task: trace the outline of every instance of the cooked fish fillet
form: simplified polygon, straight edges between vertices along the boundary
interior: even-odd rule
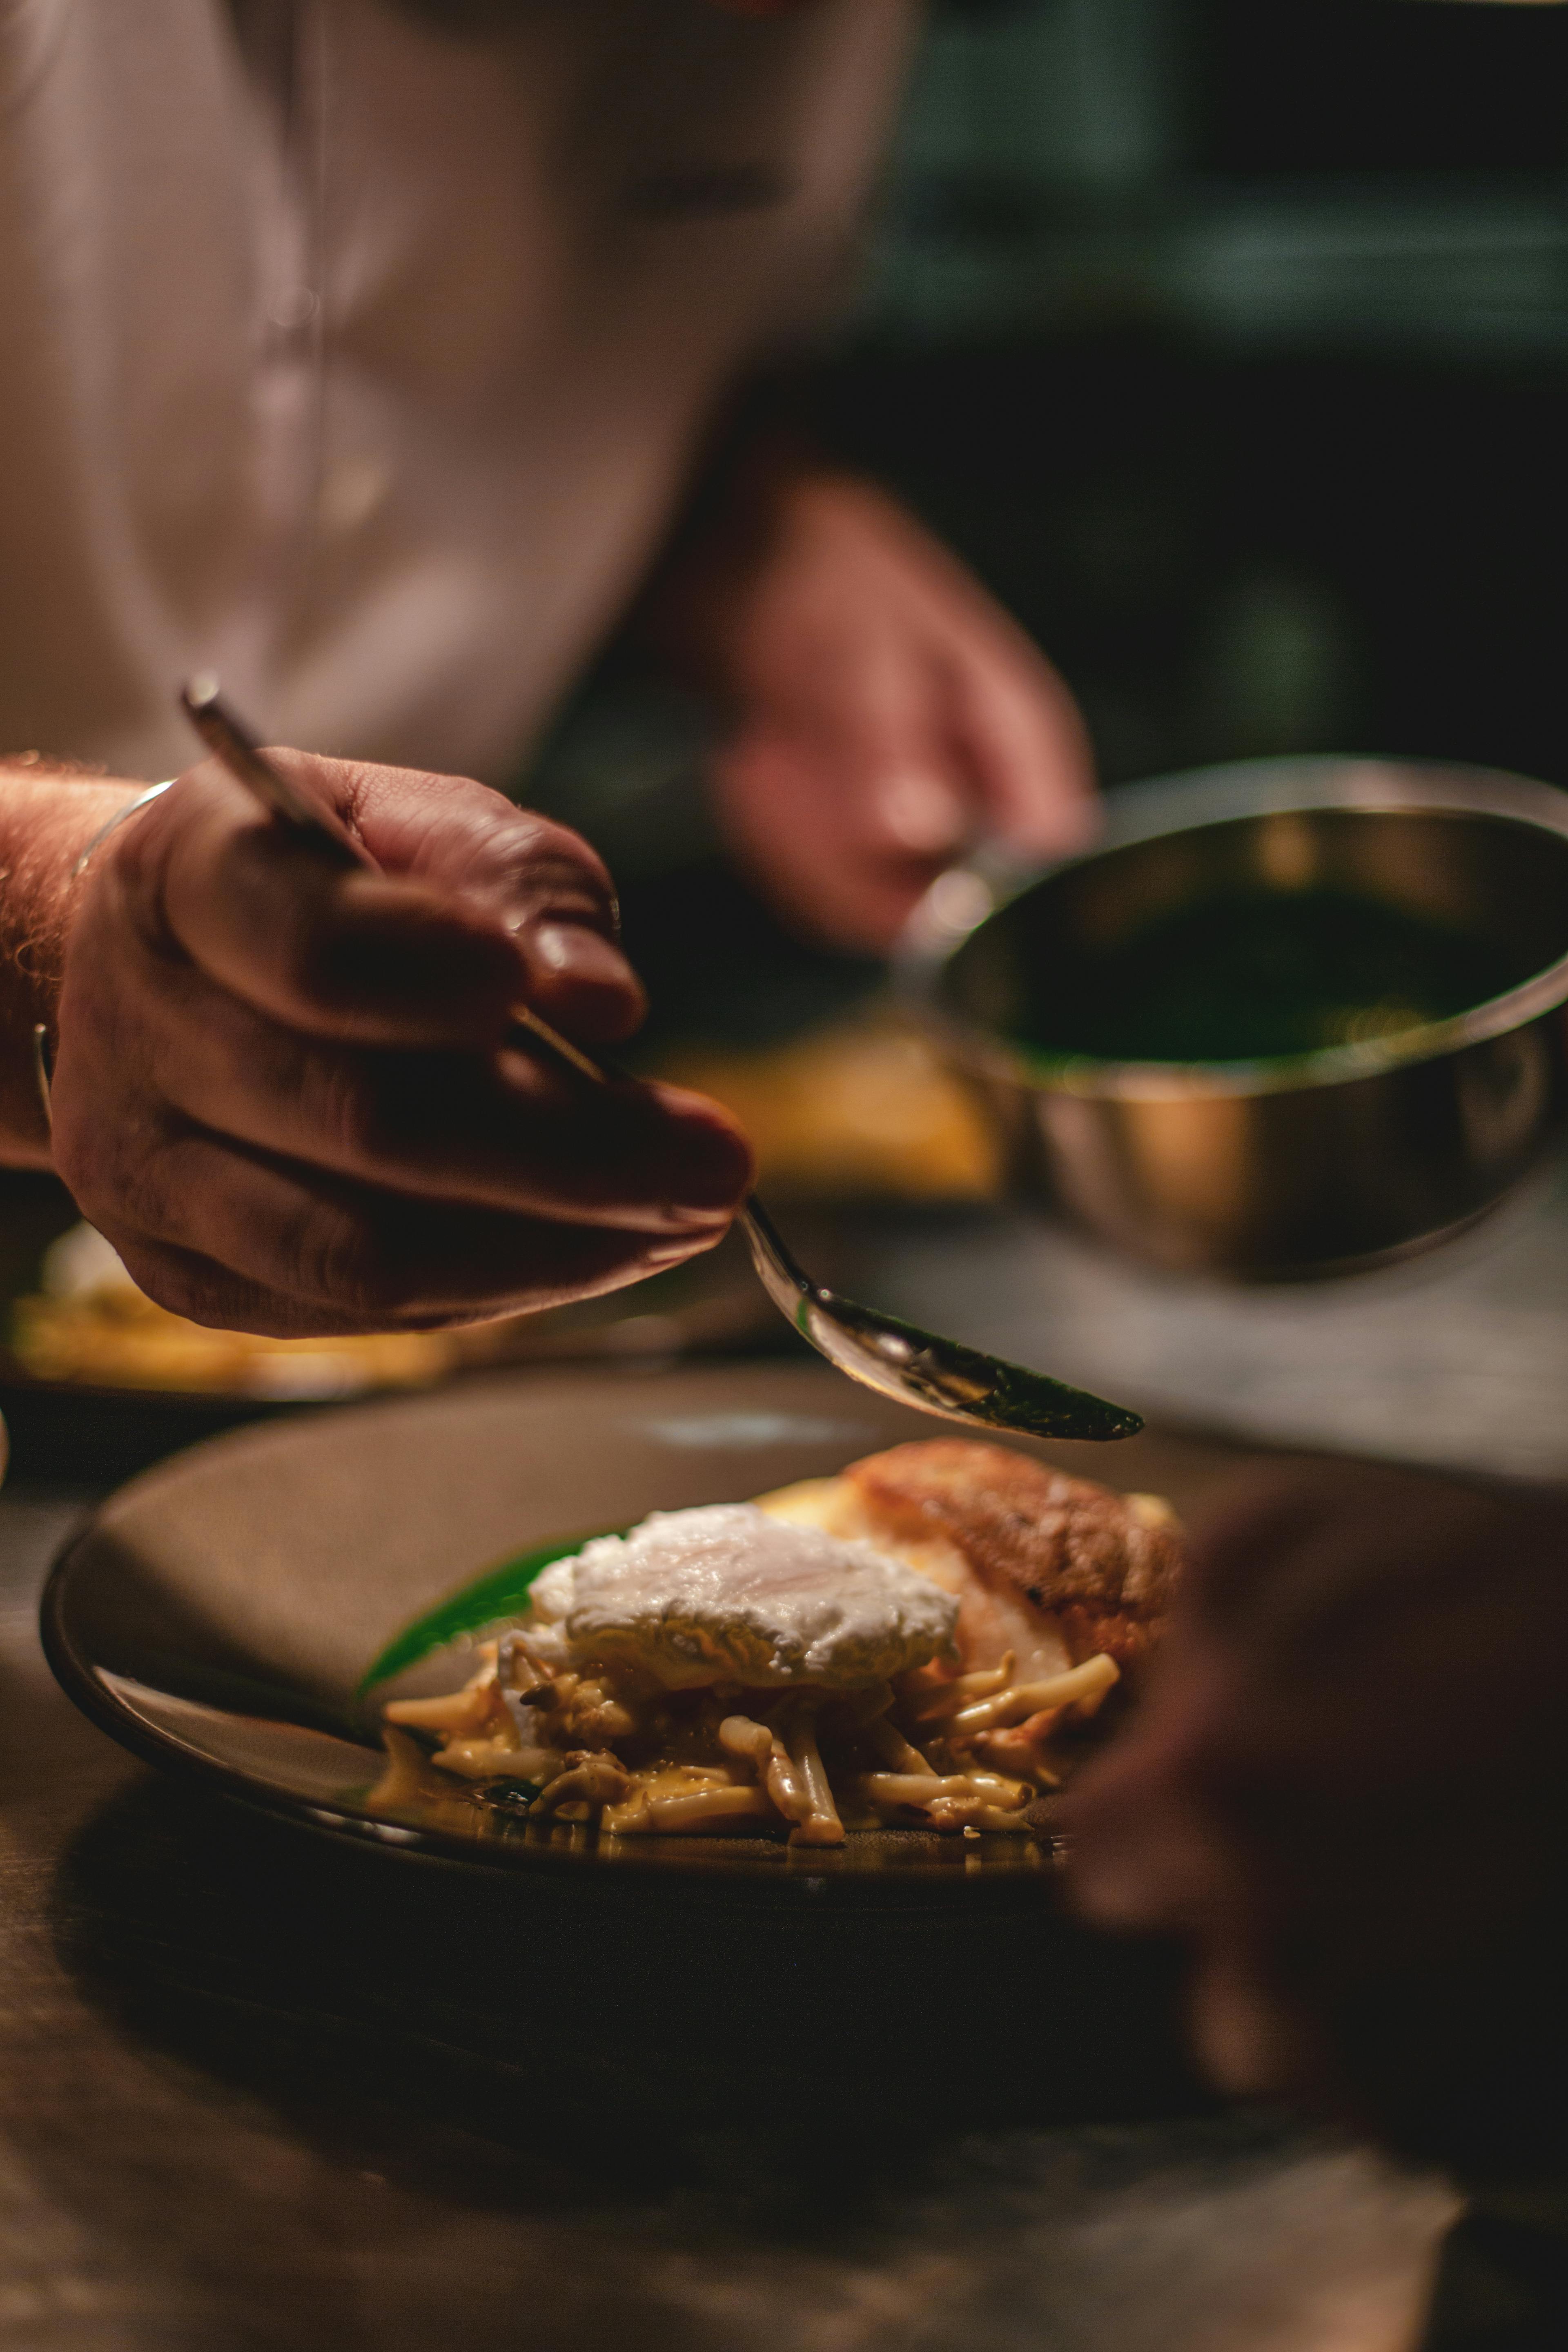
[[[994,1592],[1016,1596],[1058,1625],[1071,1663],[1105,1651],[1124,1667],[1144,1654],[1171,1601],[1182,1559],[1172,1514],[1153,1498],[1123,1496],[1008,1449],[963,1440],[938,1440],[904,1444],[851,1465],[844,1474],[871,1519],[903,1539],[939,1535],[959,1550],[978,1580]]]
[[[837,1478],[811,1481],[763,1499],[763,1508],[847,1538],[877,1542],[958,1596],[958,1643],[967,1666],[993,1665],[1012,1649],[1022,1675],[1046,1675],[1105,1651],[1123,1668],[1135,1664],[1150,1647],[1171,1600],[1182,1557],[1173,1512],[1158,1496],[1121,1495],[1006,1448],[962,1439],[937,1439],[901,1445],[851,1465]]]

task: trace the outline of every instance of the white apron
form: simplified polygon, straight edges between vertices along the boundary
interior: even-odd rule
[[[132,776],[172,773],[192,751],[170,697],[186,670],[214,666],[273,739],[500,780],[512,772],[658,543],[715,402],[741,371],[812,319],[842,280],[910,37],[914,0],[826,0],[776,21],[729,16],[700,0],[520,0],[504,34],[459,35],[385,0],[0,0],[0,750],[74,754]]]

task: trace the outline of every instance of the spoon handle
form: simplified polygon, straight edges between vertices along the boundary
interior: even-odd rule
[[[288,830],[331,848],[343,861],[374,870],[374,862],[332,809],[297,784],[267,757],[255,738],[223,699],[217,677],[202,672],[189,679],[180,692],[179,705],[204,743],[233,776]]]
[[[179,704],[205,746],[231,774],[277,820],[291,832],[331,852],[339,861],[377,872],[374,859],[332,810],[290,779],[269,758],[222,696],[218,679],[208,672],[193,677],[180,691]],[[590,1081],[602,1085],[626,1076],[611,1066],[595,1062],[530,1008],[521,1004],[512,1007],[512,1022]]]
[[[734,1219],[745,1236],[757,1276],[770,1298],[790,1322],[797,1328],[800,1301],[815,1298],[818,1291],[793,1257],[759,1195],[753,1192],[741,1203]],[[514,1008],[514,1022],[579,1073],[600,1086],[614,1080],[637,1083],[610,1061],[597,1063],[554,1030],[543,1018],[527,1007]]]

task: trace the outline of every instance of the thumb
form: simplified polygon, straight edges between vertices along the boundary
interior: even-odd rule
[[[963,680],[955,713],[955,740],[984,810],[988,827],[1014,848],[1027,855],[1058,856],[1086,848],[1095,837],[1099,824],[1094,758],[1086,724],[1071,694],[1054,668],[1030,648],[1027,667],[1021,677],[984,669]]]
[[[870,780],[867,799],[868,846],[901,856],[945,862],[962,851],[972,829],[970,802],[954,774],[942,772],[934,763],[908,757],[889,763]]]
[[[912,700],[909,680],[889,677],[865,683],[859,709],[848,711],[837,764],[853,802],[853,832],[862,854],[890,860],[945,863],[961,853],[974,828],[976,814],[972,789],[961,765],[921,700]]]

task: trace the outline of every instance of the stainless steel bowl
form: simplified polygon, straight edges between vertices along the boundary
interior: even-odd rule
[[[1239,762],[1111,792],[1100,845],[1091,854],[1020,882],[969,867],[942,877],[910,927],[903,969],[958,1068],[978,1089],[1004,1143],[1015,1187],[1128,1252],[1165,1265],[1275,1278],[1344,1270],[1428,1246],[1495,1206],[1537,1159],[1568,1097],[1568,794],[1521,778],[1464,768],[1330,758]],[[1317,1052],[1249,1062],[1139,1063],[1040,1056],[1013,1040],[1046,941],[1055,961],[1114,947],[1160,916],[1243,888],[1284,894],[1325,886],[1373,898],[1452,926],[1506,952],[1520,983],[1458,1016]]]

